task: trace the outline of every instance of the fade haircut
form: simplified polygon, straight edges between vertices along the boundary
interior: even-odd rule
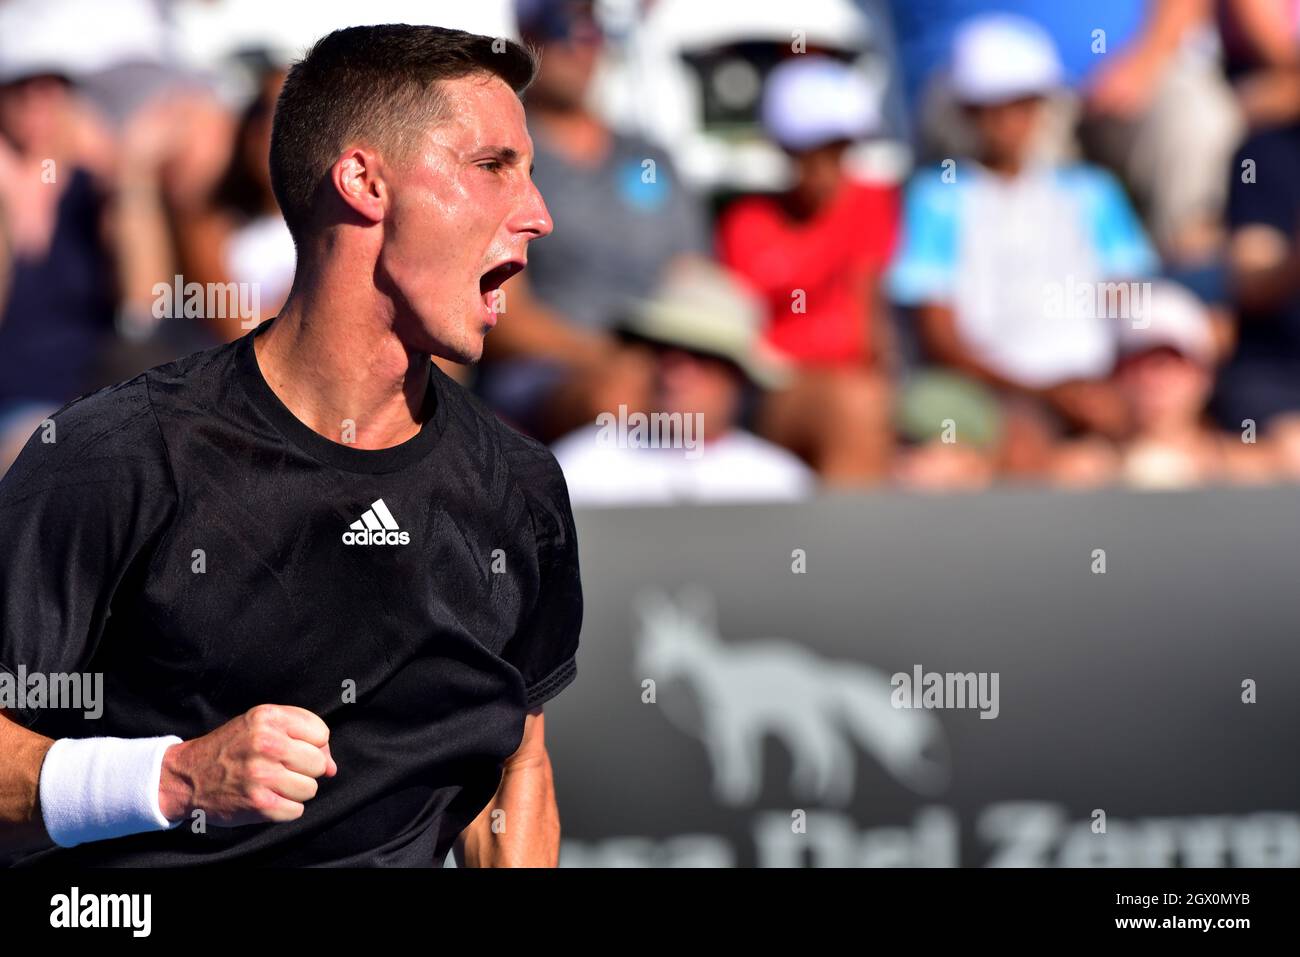
[[[342,28],[323,37],[288,71],[274,114],[270,150],[270,176],[273,191],[295,244],[300,244],[312,218],[317,192],[338,156],[351,144],[364,144],[381,150],[391,157],[405,156],[419,141],[426,128],[446,118],[447,101],[439,82],[477,75],[496,75],[520,95],[534,79],[539,60],[533,50],[513,41],[434,26],[391,24]]]

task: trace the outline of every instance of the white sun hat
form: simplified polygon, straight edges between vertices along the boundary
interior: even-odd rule
[[[1033,95],[1045,95],[1063,84],[1064,70],[1051,37],[1041,26],[1025,18],[1009,14],[990,14],[972,18],[959,26],[953,44],[951,79],[953,91],[960,102],[981,105],[994,104]]]
[[[765,345],[761,333],[765,314],[764,305],[757,295],[725,269],[709,261],[692,257],[674,264],[651,297],[630,300],[618,326],[620,331],[639,339],[680,348],[690,352],[722,358],[731,361],[756,384],[764,388],[780,388],[788,382],[792,371],[789,363]]]

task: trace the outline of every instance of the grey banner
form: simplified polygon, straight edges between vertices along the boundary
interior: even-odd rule
[[[1300,857],[1300,493],[1292,489],[1225,489],[1181,494],[1002,492],[952,497],[881,495],[828,498],[806,505],[584,511],[578,515],[586,609],[577,683],[547,707],[547,730],[563,820],[565,865],[650,866],[1298,866]]]

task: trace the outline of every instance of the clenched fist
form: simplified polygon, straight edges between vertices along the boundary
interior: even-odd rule
[[[329,729],[314,713],[294,706],[259,705],[203,736],[169,747],[164,757],[159,790],[160,810],[173,823],[186,817],[195,809],[201,809],[213,825],[232,827],[246,824],[297,820],[304,812],[304,802],[316,796],[319,776],[333,777],[338,771],[328,747]]]

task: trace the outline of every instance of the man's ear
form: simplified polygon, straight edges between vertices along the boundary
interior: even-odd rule
[[[388,199],[387,185],[380,174],[379,156],[374,152],[364,147],[352,147],[343,153],[331,168],[331,182],[342,201],[368,222],[380,222],[383,218]]]

